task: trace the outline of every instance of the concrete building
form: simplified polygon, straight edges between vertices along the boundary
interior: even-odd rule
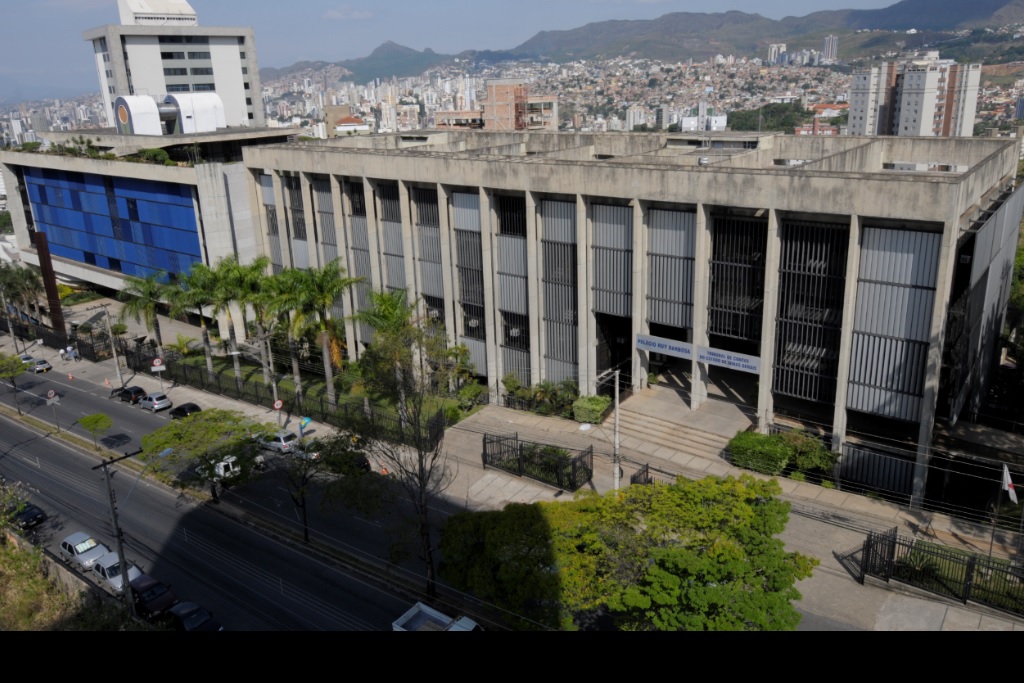
[[[506,79],[488,79],[485,83],[488,98],[483,102],[481,119],[485,129],[492,132],[511,131],[545,130],[554,132],[558,130],[558,96],[530,96],[526,80],[515,78]],[[445,116],[445,121],[451,121],[460,117]],[[448,114],[460,112],[444,112]]]
[[[184,149],[201,144],[203,161],[166,166],[8,151],[0,152],[0,168],[9,189],[16,235],[26,262],[38,262],[33,235],[47,234],[57,272],[116,289],[126,274],[145,274],[161,268],[180,274],[197,261],[211,263],[228,254],[269,256],[273,269],[319,267],[339,257],[349,275],[364,278],[337,306],[354,358],[372,341],[371,330],[351,322],[350,315],[368,306],[370,289],[407,289],[425,314],[442,321],[450,342],[466,345],[478,374],[496,400],[509,373],[525,384],[571,380],[591,395],[614,368],[628,386],[645,387],[652,372],[674,377],[693,411],[719,396],[749,413],[763,430],[789,420],[818,426],[843,455],[844,478],[922,499],[935,422],[952,423],[982,398],[998,350],[1024,197],[1015,187],[1018,140],[1006,138],[803,137],[752,133],[611,134],[496,133],[453,129],[290,143],[286,131],[219,133],[181,137],[101,136],[100,148],[120,159],[150,146]]]
[[[161,103],[167,95],[183,93],[216,93],[224,103],[227,126],[264,128],[265,122],[254,36],[252,28],[199,27],[194,12],[185,0],[118,0],[122,23],[89,30],[82,35],[92,45],[108,127],[114,127],[114,103],[119,96],[151,96]]]
[[[855,71],[850,90],[849,131],[852,135],[948,136],[968,137],[973,135],[981,70],[981,64],[960,65],[951,60],[941,60],[937,51],[916,54],[894,61]]]
[[[828,63],[835,63],[838,59],[838,37],[830,34],[823,39],[822,60]]]
[[[451,342],[467,345],[478,374],[498,397],[503,376],[513,373],[525,384],[574,379],[585,393],[597,392],[601,377],[617,367],[635,388],[648,384],[648,372],[673,367],[693,410],[708,402],[710,388],[743,406],[765,430],[784,417],[821,424],[861,477],[884,477],[887,488],[921,498],[935,420],[954,422],[963,408],[980,401],[998,346],[1024,198],[1013,186],[1018,156],[1016,140],[783,136],[753,133],[586,135],[491,133],[452,130],[332,141],[322,145],[251,146],[244,149],[260,242],[277,269],[322,265],[339,256],[350,275],[366,278],[340,306],[346,316],[367,306],[369,288],[408,289],[427,314],[443,321]],[[863,434],[883,434],[918,454],[878,474],[880,446],[866,444]],[[356,356],[371,339],[370,331],[347,322],[349,347]]]

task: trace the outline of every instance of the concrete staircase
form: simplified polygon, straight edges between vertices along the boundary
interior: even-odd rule
[[[675,391],[662,387],[652,387],[638,391],[620,405],[620,440],[624,449],[629,449],[632,443],[645,444],[645,450],[653,446],[666,448],[682,454],[721,462],[723,452],[732,436],[751,425],[750,419],[732,405],[713,400],[709,401],[696,412],[691,411],[684,400]],[[612,413],[604,422],[604,434],[613,434],[614,417]]]

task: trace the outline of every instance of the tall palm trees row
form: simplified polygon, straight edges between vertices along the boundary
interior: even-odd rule
[[[12,306],[20,312],[26,311],[30,306],[34,307],[36,320],[40,320],[39,299],[44,290],[41,277],[38,272],[30,268],[5,263],[0,265],[0,305],[3,309],[2,313],[13,335],[13,330],[11,326],[11,312],[8,306]]]
[[[152,331],[160,354],[164,348],[156,311],[161,303],[169,304],[171,316],[194,312],[199,314],[207,370],[212,380],[214,373],[212,347],[204,315],[225,316],[236,381],[240,389],[242,381],[234,314],[241,311],[243,325],[247,330],[250,313],[256,332],[255,339],[262,363],[264,384],[272,386],[276,396],[276,384],[272,377],[270,335],[279,327],[285,330],[290,342],[314,331],[322,351],[328,402],[334,408],[337,399],[333,379],[333,367],[340,366],[343,332],[329,313],[343,292],[360,280],[346,277],[337,259],[320,269],[286,269],[277,275],[268,275],[269,259],[262,256],[243,266],[235,257],[226,257],[212,267],[196,263],[187,275],[169,283],[165,273],[154,274],[144,279],[129,278],[118,297],[126,302],[121,315],[143,323]],[[302,399],[302,382],[295,345],[289,342],[297,399]]]

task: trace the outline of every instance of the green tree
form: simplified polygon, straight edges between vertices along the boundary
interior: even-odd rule
[[[574,501],[509,507],[503,513],[486,513],[479,520],[465,519],[482,513],[461,513],[448,519],[443,527],[440,549],[445,559],[440,574],[458,588],[492,598],[498,605],[553,628],[595,628],[606,615],[622,630],[793,630],[801,618],[792,603],[800,598],[795,582],[810,577],[815,559],[786,551],[779,536],[788,520],[789,504],[778,499],[781,489],[775,481],[759,481],[745,474],[738,479],[710,477],[695,482],[680,478],[674,485],[633,486],[604,496],[588,495]]]
[[[373,343],[362,353],[359,363],[364,382],[397,409],[407,445],[394,443],[390,435],[375,431],[372,424],[361,425],[360,436],[366,438],[367,450],[392,473],[390,478],[397,484],[410,504],[419,554],[425,566],[427,595],[433,595],[436,589],[436,578],[431,503],[453,481],[454,473],[443,451],[443,438],[431,439],[426,428],[427,422],[440,407],[436,389],[451,387],[455,369],[443,330],[433,318],[415,316],[416,306],[409,301],[404,290],[370,293],[371,307],[358,313],[353,319],[374,327]]]
[[[176,479],[182,485],[213,483],[216,479],[216,465],[233,456],[241,472],[232,481],[244,481],[258,464],[259,449],[253,436],[274,431],[276,427],[246,419],[241,413],[218,409],[209,409],[172,422],[143,437],[141,459]],[[168,448],[172,452],[164,458],[158,456]]]
[[[247,308],[252,312],[255,337],[262,367],[264,385],[272,385],[274,389],[274,398],[277,399],[276,384],[273,378],[272,350],[269,343],[268,325],[273,325],[272,305],[280,289],[278,285],[279,276],[266,274],[271,262],[268,257],[261,256],[239,269],[240,302],[244,318]],[[244,328],[249,329],[247,323]]]
[[[10,212],[8,211],[0,211],[0,233],[7,234],[13,233],[13,224]]]
[[[92,436],[96,450],[99,450],[98,441],[99,436],[106,433],[113,425],[113,420],[108,415],[101,413],[89,415],[83,417],[78,420],[79,425],[84,429]]]
[[[170,314],[175,317],[181,316],[191,311],[197,312],[200,324],[202,341],[209,381],[213,381],[215,375],[213,361],[212,347],[204,309],[212,304],[215,285],[215,276],[209,267],[201,263],[195,263],[187,275],[179,279],[179,285],[173,292],[170,298]]]
[[[16,378],[25,372],[25,365],[18,355],[8,355],[0,354],[0,379],[8,380],[11,384],[14,395],[14,401],[18,414],[21,415],[20,404],[17,394]]]
[[[118,292],[118,297],[121,301],[125,302],[120,315],[122,323],[127,318],[133,319],[138,323],[144,324],[147,330],[153,333],[156,342],[158,355],[163,356],[163,342],[158,315],[160,306],[163,302],[174,298],[174,288],[166,285],[167,273],[160,272],[141,278],[132,277],[126,278],[124,288]]]
[[[287,289],[283,305],[290,305],[293,311],[292,324],[293,336],[300,337],[304,330],[314,329],[321,349],[329,406],[334,407],[338,404],[333,379],[333,367],[341,364],[344,333],[339,320],[331,318],[331,311],[344,293],[354,284],[361,282],[361,278],[347,278],[338,258],[322,268],[285,270],[283,281]]]
[[[220,260],[213,270],[214,285],[211,294],[210,304],[214,317],[224,313],[227,319],[230,352],[232,356],[236,387],[240,392],[242,383],[241,370],[236,332],[234,323],[233,312],[234,307],[238,305],[243,295],[240,289],[243,280],[242,267],[234,255]]]

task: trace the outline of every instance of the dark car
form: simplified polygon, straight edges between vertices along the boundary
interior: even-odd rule
[[[176,630],[185,631],[224,631],[223,626],[208,612],[196,603],[188,602],[181,602],[166,611],[171,624]]]
[[[46,515],[40,508],[33,504],[25,502],[26,503],[13,503],[8,508],[8,513],[11,514],[11,524],[24,531],[33,528],[46,520]]]
[[[170,591],[170,587],[149,575],[144,574],[130,581],[137,612],[141,617],[152,620],[164,616],[167,611],[179,602],[176,596]]]
[[[179,419],[187,417],[195,413],[201,412],[202,409],[197,405],[193,403],[186,403],[173,408],[169,413],[171,419]]]
[[[139,400],[146,396],[147,392],[142,387],[136,386],[131,386],[123,388],[118,394],[121,401],[128,402],[133,405],[137,404]]]

